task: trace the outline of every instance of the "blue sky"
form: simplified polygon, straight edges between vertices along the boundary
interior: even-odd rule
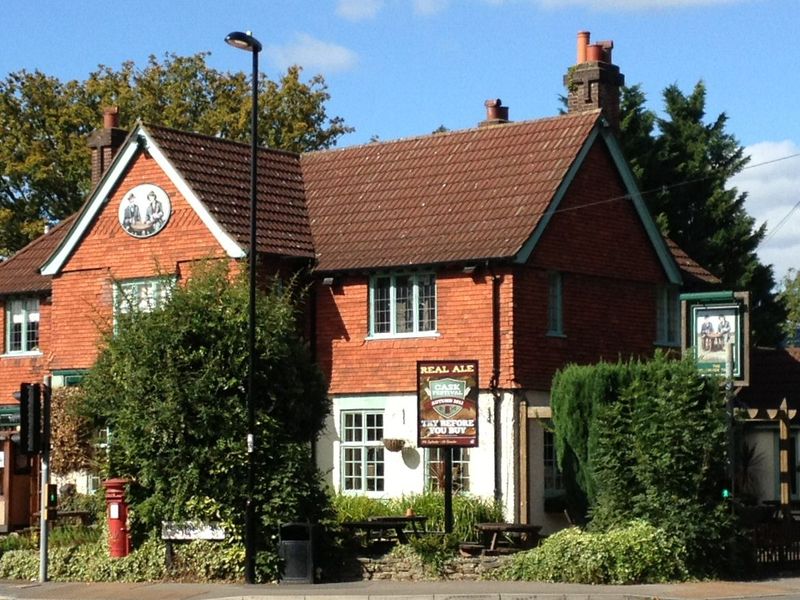
[[[563,74],[575,61],[576,33],[588,29],[594,41],[610,39],[615,42],[614,59],[630,84],[640,83],[653,109],[661,109],[661,90],[674,82],[688,93],[699,79],[706,81],[709,120],[724,111],[729,117],[728,127],[752,156],[751,166],[733,184],[749,192],[748,211],[760,222],[767,221],[769,238],[759,251],[763,261],[774,265],[778,279],[791,267],[800,268],[800,208],[792,210],[800,198],[800,128],[797,26],[800,22],[799,0],[294,0],[275,1],[239,0],[103,2],[96,0],[4,0],[0,32],[0,76],[23,69],[37,69],[63,79],[83,79],[100,64],[117,67],[127,59],[143,65],[150,54],[211,52],[208,62],[217,69],[250,72],[249,56],[224,44],[225,34],[235,30],[251,30],[264,46],[260,68],[274,80],[292,63],[303,65],[305,75],[323,74],[330,89],[329,115],[341,116],[357,130],[340,141],[340,146],[367,142],[373,135],[385,140],[428,133],[442,125],[454,130],[473,126],[484,117],[484,99],[501,98],[515,121],[557,114]]]

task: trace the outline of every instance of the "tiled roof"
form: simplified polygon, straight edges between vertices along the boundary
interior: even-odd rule
[[[685,251],[678,246],[675,242],[664,235],[665,242],[680,270],[684,283],[688,287],[709,287],[720,283],[720,279],[712,274],[687,255]]]
[[[532,121],[507,124],[302,155],[301,159],[319,272],[513,257],[527,241],[599,119],[599,111]]]
[[[50,292],[52,277],[39,275],[39,268],[54,250],[69,230],[71,224],[74,219],[74,215],[62,221],[48,232],[28,244],[5,261],[0,264],[0,295],[17,294],[36,294]]]
[[[249,145],[207,136],[145,124],[146,130],[224,230],[244,247],[249,246],[250,219],[250,179],[251,151]],[[294,257],[313,258],[314,250],[304,200],[303,183],[299,155],[275,150],[260,149],[258,157],[257,220],[258,251]]]

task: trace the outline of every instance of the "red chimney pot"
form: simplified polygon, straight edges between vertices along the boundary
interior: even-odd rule
[[[602,44],[589,44],[586,48],[586,58],[588,62],[606,62],[605,57],[605,53]]]
[[[111,129],[119,127],[119,107],[115,106],[110,107],[105,107],[103,115],[103,125],[105,129]]]
[[[590,31],[580,31],[577,35],[577,59],[576,64],[581,64],[586,62],[586,48],[589,43],[590,39]]]

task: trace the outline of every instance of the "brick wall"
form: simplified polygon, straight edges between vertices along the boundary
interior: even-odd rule
[[[367,276],[350,277],[337,286],[321,286],[317,287],[316,342],[317,358],[328,380],[330,393],[414,392],[416,388],[416,360],[477,359],[479,363],[480,387],[488,388],[492,370],[492,282],[490,274],[466,275],[458,271],[439,271],[437,275],[437,324],[438,336],[388,339],[368,339],[369,294]],[[501,330],[508,361],[510,354],[511,314],[510,309],[511,293],[501,295]],[[512,277],[506,272],[502,286],[510,290]]]
[[[555,214],[527,265],[519,270],[515,279],[516,374],[518,383],[524,388],[547,390],[555,370],[569,362],[590,363],[603,359],[616,361],[619,356],[652,354],[656,337],[656,287],[667,279],[630,199],[623,199],[625,190],[603,145],[596,144],[561,204],[561,211]],[[551,270],[562,272],[564,337],[547,337],[547,273]]]
[[[604,201],[625,196],[625,190],[605,146],[599,141],[591,151],[561,204],[562,211],[553,216],[527,265],[495,273],[500,276],[500,332],[501,354],[499,385],[504,388],[518,387],[547,390],[555,370],[569,362],[594,362],[600,359],[616,360],[619,355],[652,353],[656,334],[655,285],[667,282],[663,270],[630,200]],[[492,276],[484,271],[475,278],[453,271],[437,273],[438,338],[368,339],[368,277],[350,277],[337,287],[320,286],[317,290],[317,356],[330,383],[330,393],[414,392],[417,359],[476,358],[480,361],[480,386],[488,389],[492,372]],[[547,271],[563,271],[564,337],[547,337]]]
[[[58,276],[53,279],[53,320],[57,324],[52,347],[52,369],[83,368],[90,367],[95,358],[102,331],[110,326],[113,302],[113,281],[149,277],[161,274],[185,275],[197,259],[223,256],[220,246],[196,214],[152,158],[143,153],[135,160],[121,184],[113,193]],[[172,208],[170,219],[162,231],[151,238],[137,239],[127,234],[118,223],[118,207],[126,193],[135,185],[150,183],[162,187],[170,197]]]
[[[6,356],[6,333],[8,329],[7,317],[5,309],[5,302],[0,302],[0,308],[4,325],[0,343],[2,350],[0,357],[0,404],[18,404],[12,395],[15,391],[19,391],[19,384],[23,382],[41,382],[44,376],[48,374],[51,357],[47,350],[52,345],[52,306],[49,298],[41,298],[39,305],[40,318],[39,325],[39,343],[43,353],[38,355],[12,356]]]

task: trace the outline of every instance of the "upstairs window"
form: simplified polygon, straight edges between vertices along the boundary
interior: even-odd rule
[[[10,354],[33,353],[39,352],[39,339],[40,323],[39,300],[35,298],[8,300],[6,311],[6,352]]]
[[[147,313],[155,310],[162,306],[170,297],[175,283],[174,279],[167,277],[158,277],[145,279],[122,281],[116,282],[114,293],[115,316],[137,312]]]
[[[373,277],[370,283],[370,336],[399,336],[432,333],[436,331],[436,282],[434,274],[414,274],[403,274],[381,275]]]
[[[656,343],[663,345],[676,346],[680,344],[680,302],[678,289],[673,286],[660,286],[657,290],[657,338]]]
[[[558,272],[550,272],[548,275],[548,295],[547,318],[547,335],[559,336],[563,336],[563,314],[562,305],[563,301],[562,286],[562,275]]]

